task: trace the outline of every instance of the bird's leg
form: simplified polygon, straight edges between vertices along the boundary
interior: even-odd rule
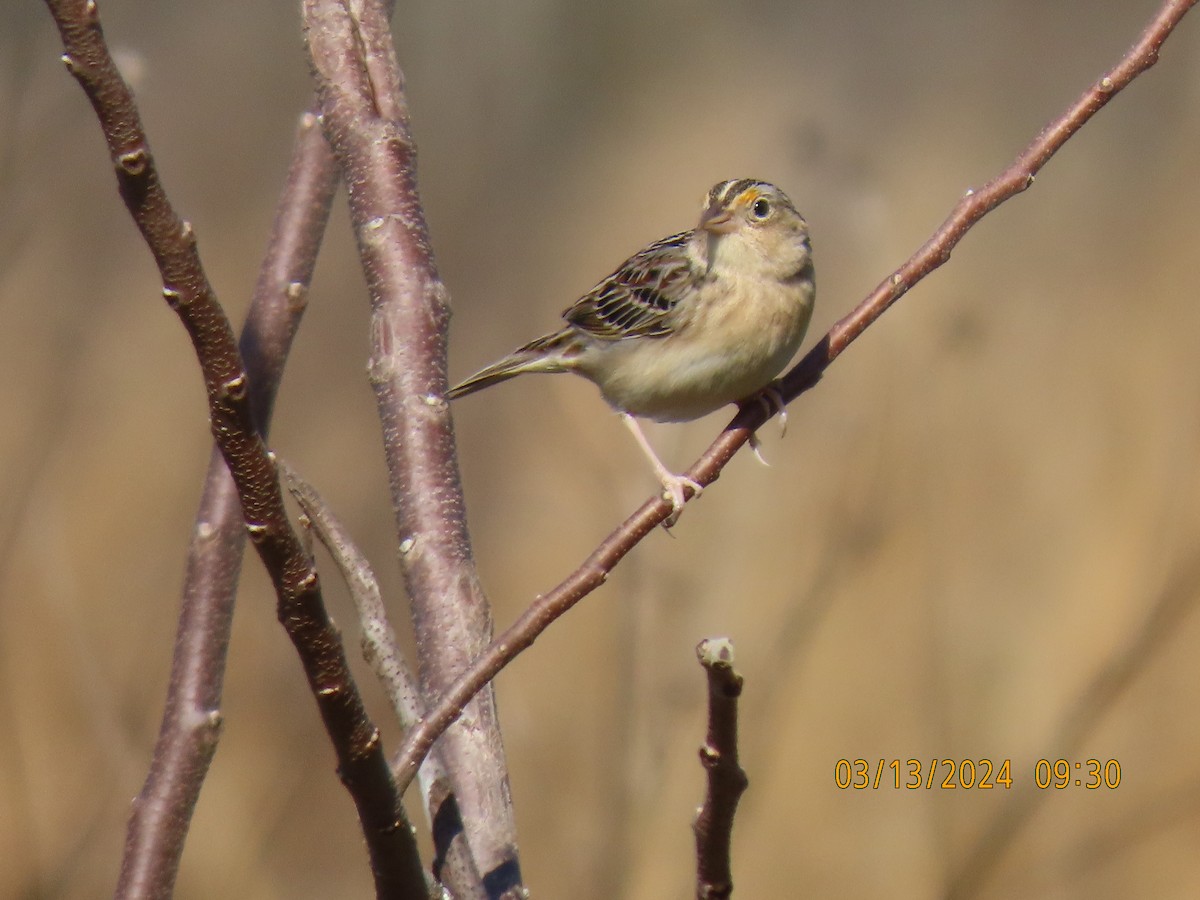
[[[673,509],[672,519],[677,518],[685,502],[684,487],[690,487],[693,491],[693,495],[699,495],[703,489],[702,485],[683,475],[676,475],[669,471],[658,457],[645,436],[637,419],[628,413],[620,412],[620,418],[632,433],[639,446],[649,460],[665,491],[664,497],[671,501]]]

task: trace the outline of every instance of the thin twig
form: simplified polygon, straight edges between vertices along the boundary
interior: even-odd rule
[[[409,729],[424,715],[425,707],[417,684],[401,651],[383,601],[377,579],[368,559],[354,543],[348,531],[311,484],[304,480],[285,460],[278,461],[289,490],[303,511],[312,529],[333,558],[352,596],[360,622],[363,653],[386,693],[402,728]],[[467,843],[451,780],[436,746],[420,766],[418,781],[434,841],[434,877],[448,887],[455,900],[485,900],[486,892]]]
[[[738,760],[737,712],[744,679],[733,668],[733,644],[726,638],[710,638],[697,645],[697,655],[707,674],[708,696],[708,723],[706,740],[699,753],[701,762],[707,773],[706,797],[693,825],[697,854],[697,900],[725,900],[732,895],[731,842],[734,818],[739,800],[748,785],[748,779]]]
[[[64,41],[64,62],[85,91],[100,122],[116,172],[120,194],[161,270],[164,298],[181,319],[194,347],[204,378],[214,436],[237,487],[247,529],[277,592],[279,617],[295,644],[339,761],[339,773],[356,804],[370,856],[377,894],[382,897],[422,897],[428,894],[414,839],[409,830],[397,827],[399,800],[375,726],[369,719],[351,675],[339,637],[325,611],[316,573],[287,519],[276,470],[253,420],[247,377],[231,327],[204,273],[191,224],[182,221],[171,205],[160,180],[136,106],[106,47],[94,0],[46,0]]]
[[[384,604],[377,579],[368,559],[354,543],[344,525],[312,485],[303,478],[284,459],[276,459],[287,487],[308,520],[308,524],[331,555],[349,590],[359,618],[363,655],[375,672],[391,704],[401,728],[407,729],[422,717],[424,706],[415,678],[403,656]],[[437,765],[432,756],[422,768],[422,775]]]
[[[440,697],[487,645],[493,631],[490,610],[471,557],[450,415],[444,399],[448,294],[436,271],[416,184],[415,151],[409,130],[406,100],[389,26],[376,0],[304,0],[305,26],[326,134],[342,166],[349,193],[351,214],[372,302],[370,375],[380,414],[403,571],[411,603],[423,695]],[[507,772],[492,693],[476,696],[463,713],[464,723],[446,734],[441,747],[475,859],[493,896],[522,892]]]
[[[952,250],[981,217],[1031,185],[1036,174],[1062,145],[1113,97],[1158,60],[1158,50],[1196,0],[1167,0],[1134,46],[1109,73],[1096,82],[1064,114],[1050,124],[1009,167],[979,191],[969,191],[930,239],[833,328],[779,383],[781,395],[787,403],[814,386],[832,361],[890,306],[920,280],[947,261]],[[440,699],[420,726],[408,734],[400,752],[402,767],[396,772],[400,790],[407,789],[421,760],[441,733],[458,717],[463,705],[553,622],[603,583],[614,566],[673,511],[670,502],[655,496],[629,517],[563,582],[534,601],[512,626],[500,635]],[[770,414],[762,403],[746,404],[686,475],[704,486],[714,482],[726,464]]]

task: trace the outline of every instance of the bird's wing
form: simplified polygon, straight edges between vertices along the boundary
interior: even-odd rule
[[[658,241],[637,254],[597,285],[562,315],[570,325],[602,340],[615,340],[631,337],[661,337],[671,332],[671,315],[691,280],[691,265],[684,250],[692,232],[683,232]]]

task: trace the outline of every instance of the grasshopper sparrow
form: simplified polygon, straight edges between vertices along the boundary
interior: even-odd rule
[[[563,313],[567,326],[525,345],[452,388],[447,395],[452,400],[524,373],[575,373],[592,381],[628,426],[652,464],[677,515],[685,501],[685,485],[698,494],[702,487],[690,478],[669,472],[653,451],[634,416],[661,421],[688,421],[765,391],[799,348],[810,319],[816,294],[808,225],[779,187],[752,178],[719,182],[708,192],[698,227],[657,241],[630,258]]]

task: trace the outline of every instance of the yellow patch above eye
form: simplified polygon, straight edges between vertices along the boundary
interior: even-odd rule
[[[738,206],[749,206],[763,195],[758,188],[748,188],[738,195],[733,205]]]

